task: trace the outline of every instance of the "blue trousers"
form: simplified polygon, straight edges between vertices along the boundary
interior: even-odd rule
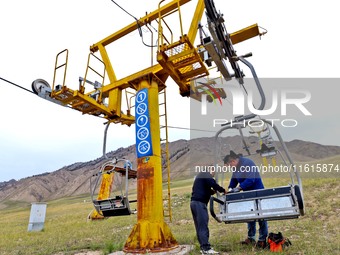
[[[261,220],[258,222],[259,226],[259,236],[258,241],[265,241],[268,235],[268,228],[267,221],[265,220]],[[248,223],[248,238],[254,239],[255,241],[256,231],[256,222],[254,221]]]
[[[190,206],[195,226],[197,238],[200,245],[201,250],[208,250],[212,247],[211,246],[209,242],[209,231],[208,224],[209,218],[206,204],[198,201],[191,201]]]

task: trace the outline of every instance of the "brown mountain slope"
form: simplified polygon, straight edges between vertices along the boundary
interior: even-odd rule
[[[100,171],[101,166],[105,161],[102,157],[88,162],[75,163],[53,172],[25,178],[18,181],[13,180],[4,183],[0,183],[0,204],[7,200],[28,202],[46,201],[63,197],[90,193],[90,177],[94,174]],[[205,165],[214,162],[216,152],[216,144],[214,138],[203,138],[193,139],[189,141],[185,140],[174,141],[169,144],[171,169],[171,179],[183,178],[192,174],[195,165]],[[293,158],[297,162],[309,162],[330,157],[337,159],[340,154],[340,147],[334,146],[326,146],[314,143],[296,140],[286,143]],[[225,138],[217,144],[221,155],[216,156],[221,161],[224,156],[232,147],[236,152],[246,154],[244,146],[240,141],[239,135],[232,137]],[[126,148],[120,148],[115,151],[108,153],[109,157],[125,158],[131,160],[135,168],[136,165],[135,156],[135,146],[133,145]],[[252,152],[259,148],[255,137],[249,137],[247,144]],[[165,164],[164,158],[162,163]],[[166,173],[163,177],[166,178]]]
[[[326,146],[319,144],[311,142],[306,142],[299,140],[294,140],[292,141],[286,143],[286,144],[289,148],[290,153],[294,153],[297,154],[314,159],[320,159],[324,158],[331,157],[340,153],[340,147],[336,146]]]

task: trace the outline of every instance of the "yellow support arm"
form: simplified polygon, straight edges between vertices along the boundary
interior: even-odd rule
[[[261,33],[257,24],[254,24],[245,28],[230,34],[230,38],[233,44],[236,44],[242,42],[251,38],[259,35],[263,35],[265,33]]]
[[[90,47],[91,52],[95,52],[99,49],[99,45],[106,46],[111,43],[138,29],[140,26],[140,24],[150,23],[152,21],[156,20],[159,16],[159,11],[161,15],[164,15],[172,11],[178,7],[178,1],[180,5],[182,5],[191,1],[192,0],[175,0],[165,5],[158,10],[158,9],[145,16],[141,18],[136,22],[134,22],[118,31],[114,33],[95,44]]]
[[[195,13],[190,26],[188,34],[188,38],[193,45],[197,34],[198,29],[198,25],[201,20],[203,13],[205,9],[204,0],[199,0],[196,7]]]

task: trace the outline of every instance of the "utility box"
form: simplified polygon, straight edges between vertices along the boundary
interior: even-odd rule
[[[45,218],[47,205],[46,203],[32,203],[31,205],[31,209],[28,227],[28,230],[29,232],[34,231],[41,231],[44,227]]]

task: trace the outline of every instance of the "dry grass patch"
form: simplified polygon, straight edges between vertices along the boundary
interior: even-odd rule
[[[27,232],[30,208],[27,204],[13,205],[9,208],[0,210],[2,215],[0,222],[2,229],[0,233],[0,255],[51,255],[90,254],[91,251],[103,254],[108,254],[114,251],[121,250],[136,221],[136,215],[112,218],[100,221],[87,222],[86,217],[93,207],[88,196],[80,196],[73,198],[67,198],[48,202],[45,226],[44,230],[40,232]],[[316,179],[308,178],[303,180],[306,211],[306,215],[299,219],[269,222],[269,231],[276,232],[280,231],[292,241],[293,245],[286,250],[285,254],[303,255],[312,254],[340,254],[339,242],[340,238],[339,224],[340,200],[339,194],[340,186],[339,179],[333,178]],[[173,234],[180,244],[191,244],[195,246],[195,250],[190,254],[199,254],[199,249],[189,205],[191,192],[192,179],[172,182],[173,222],[169,224]],[[272,254],[268,251],[258,250],[251,247],[243,247],[238,243],[246,237],[247,229],[245,223],[227,225],[222,223],[218,223],[210,216],[210,239],[213,246],[224,254],[242,255],[247,254]],[[287,184],[289,179],[282,179],[264,178],[266,187],[273,187]]]

